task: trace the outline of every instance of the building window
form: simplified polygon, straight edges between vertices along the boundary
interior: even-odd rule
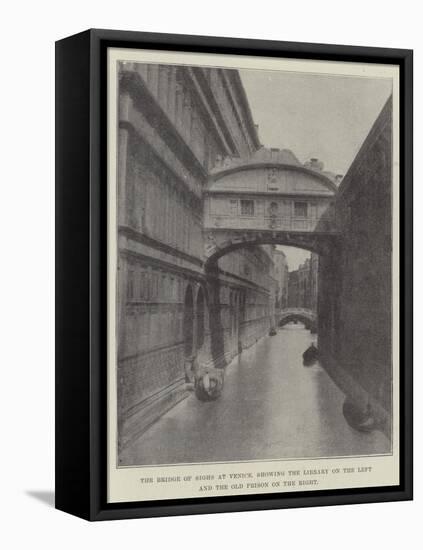
[[[254,215],[254,201],[252,200],[242,200],[240,201],[241,205],[241,215],[252,216]]]
[[[233,215],[237,215],[238,213],[238,200],[232,199],[228,202],[230,203],[230,214]]]
[[[127,300],[131,302],[134,298],[134,270],[129,270],[128,274],[127,295]]]
[[[295,202],[294,205],[294,213],[295,217],[302,217],[306,218],[307,216],[307,203],[305,202]]]
[[[140,275],[140,299],[143,300],[148,300],[149,297],[148,292],[148,273],[144,271],[142,271]]]

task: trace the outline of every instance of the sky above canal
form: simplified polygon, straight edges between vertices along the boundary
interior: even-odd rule
[[[311,75],[302,73],[248,70],[239,70],[249,100],[254,120],[259,127],[259,139],[264,146],[291,149],[302,163],[311,158],[317,158],[324,163],[324,169],[337,174],[345,174],[351,164],[392,90],[392,83],[390,79],[380,78]],[[306,251],[289,247],[280,247],[286,253],[290,270],[296,269],[310,254]]]
[[[264,146],[291,149],[300,161],[304,162],[311,158],[317,158],[323,162],[326,170],[339,174],[345,174],[390,94],[392,89],[391,79],[382,78],[352,77],[327,75],[323,76],[289,72],[275,71],[239,70],[249,100],[254,120],[259,126],[260,141]]]

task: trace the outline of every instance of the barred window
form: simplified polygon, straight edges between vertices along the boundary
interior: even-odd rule
[[[242,200],[240,201],[241,205],[241,215],[245,215],[252,216],[254,215],[254,201],[252,200]]]
[[[306,202],[295,202],[294,205],[294,215],[297,217],[302,217],[306,218],[307,216],[307,206],[308,206]]]

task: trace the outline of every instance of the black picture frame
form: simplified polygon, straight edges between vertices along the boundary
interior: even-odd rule
[[[412,499],[412,432],[413,428],[412,357],[412,149],[413,54],[412,50],[301,43],[92,29],[56,42],[56,508],[88,520],[99,520],[331,505],[408,500]],[[279,494],[201,498],[114,504],[106,501],[106,434],[107,382],[106,378],[107,310],[107,110],[107,51],[109,47],[195,52],[386,64],[398,65],[400,69],[400,237],[401,255],[400,305],[401,319],[400,414],[400,485],[393,487],[312,491]]]

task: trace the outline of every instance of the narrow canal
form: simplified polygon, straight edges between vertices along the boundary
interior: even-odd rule
[[[305,368],[302,363],[302,353],[316,338],[300,324],[290,324],[278,330],[277,336],[264,338],[232,362],[227,369],[223,394],[216,402],[199,402],[193,394],[162,417],[131,446],[123,451],[123,462],[128,465],[136,465],[273,459],[381,454],[390,452],[390,441],[379,431],[368,434],[355,431],[346,422],[342,414],[344,396],[319,364]]]

